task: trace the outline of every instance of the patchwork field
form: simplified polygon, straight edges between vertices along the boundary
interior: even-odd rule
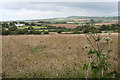
[[[51,26],[63,27],[68,28],[75,28],[79,25],[77,24],[51,24]]]
[[[3,53],[2,56],[2,61],[3,77],[11,77],[13,78],[18,77],[25,78],[27,77],[36,78],[34,77],[41,78],[81,78],[85,77],[85,74],[83,68],[83,64],[88,63],[89,59],[88,60],[87,55],[82,49],[86,43],[88,43],[87,39],[86,39],[84,34],[71,34],[67,35],[63,34],[57,34],[55,35],[21,35],[3,36],[2,39],[2,49]],[[117,70],[118,66],[117,52],[118,42],[118,35],[117,33],[109,35],[113,39],[113,43],[110,45],[113,50],[113,51],[110,55],[109,63],[111,64],[110,67],[109,71]],[[100,36],[105,37],[107,36],[107,34],[103,34]]]
[[[47,27],[39,26],[32,26],[34,29],[40,29],[45,28]],[[30,27],[31,26],[24,26],[22,27],[18,27],[18,29],[22,29]]]

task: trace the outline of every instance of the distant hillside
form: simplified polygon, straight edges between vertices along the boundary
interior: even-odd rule
[[[97,23],[110,22],[117,22],[118,20],[118,18],[116,17],[90,17],[76,16],[71,16],[67,17],[55,18],[44,19],[38,20],[36,21],[49,21],[54,23],[55,22],[90,22],[92,20]]]
[[[97,23],[111,22],[117,22],[118,21],[118,17],[117,16],[109,17],[97,17],[83,16],[67,16],[69,17],[65,17],[53,18],[41,19],[27,20],[20,20],[6,21],[0,21],[3,22],[10,22],[17,21],[15,22],[28,21],[28,22],[31,21],[29,22],[34,21],[48,21],[52,23],[61,22],[90,22],[92,20]],[[77,19],[78,19],[78,20],[77,21]]]

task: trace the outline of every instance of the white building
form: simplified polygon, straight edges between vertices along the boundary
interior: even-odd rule
[[[25,26],[25,24],[22,24],[18,23],[16,24],[15,25],[15,26],[20,27]]]

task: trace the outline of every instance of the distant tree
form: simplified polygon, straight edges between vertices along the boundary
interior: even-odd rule
[[[21,24],[29,25],[29,22],[18,22]]]
[[[33,26],[37,25],[33,22],[29,25]]]
[[[35,31],[34,29],[33,34],[37,35],[41,34],[41,31]]]
[[[24,29],[17,29],[15,32],[15,34],[27,34],[28,30],[26,28]]]
[[[49,34],[49,32],[45,31],[44,30],[43,34]]]
[[[108,30],[108,26],[104,25],[102,25],[99,29],[102,31]]]
[[[7,22],[3,22],[2,27],[8,28],[9,26]]]
[[[90,19],[90,23],[92,23],[92,24],[96,22],[92,19]]]
[[[63,31],[59,30],[57,32],[58,34],[62,34],[60,33]]]
[[[84,28],[82,26],[78,26],[77,25],[76,30],[82,30]]]
[[[17,25],[17,22],[11,22],[10,21],[9,26],[15,26],[16,23]]]
[[[89,33],[90,32],[89,29],[83,29],[83,33]]]
[[[17,27],[15,26],[10,26],[8,29],[8,30],[13,31],[17,30]]]
[[[33,31],[31,30],[27,30],[29,31],[25,34],[33,34]]]
[[[24,21],[18,23],[22,24],[26,24],[26,22],[22,22]]]
[[[2,28],[2,35],[10,35],[11,33],[11,31],[7,30],[4,28]]]
[[[27,28],[29,29],[27,30],[31,30],[35,29],[31,26]]]

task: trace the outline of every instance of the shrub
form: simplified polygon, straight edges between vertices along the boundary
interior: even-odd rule
[[[103,32],[106,33],[108,33],[108,31]]]
[[[8,30],[13,31],[17,30],[17,27],[16,26],[12,26],[8,28]]]
[[[90,32],[92,33],[102,33],[102,31],[95,29]]]
[[[36,34],[41,34],[41,31],[37,31],[33,30],[33,34],[38,35]]]
[[[80,34],[80,32],[78,31],[74,31],[73,34]]]
[[[46,31],[44,32],[42,33],[44,34],[48,34],[50,33]]]
[[[29,31],[26,29],[20,29],[16,30],[14,34],[25,34]]]
[[[105,78],[108,73],[111,75],[111,71],[109,71],[109,69],[111,66],[108,61],[109,57],[110,58],[109,54],[112,53],[113,53],[111,47],[110,49],[111,42],[112,44],[112,39],[109,37],[101,38],[99,34],[88,34],[90,35],[85,35],[86,39],[88,40],[89,44],[86,44],[83,49],[88,56],[89,61],[88,64],[84,64],[83,67],[85,71],[86,69],[85,74],[86,72],[86,78],[90,77],[91,76],[93,78]],[[113,70],[112,75],[115,75],[116,78],[116,76],[119,77],[118,75],[120,74],[116,71],[114,71]],[[90,70],[91,72],[90,74],[88,73]],[[112,77],[114,76],[110,76]],[[93,45],[94,44],[96,45]],[[106,49],[103,49],[104,48]]]
[[[89,29],[83,29],[83,33],[89,33]]]
[[[29,31],[25,34],[35,34],[35,31],[33,30],[27,30]]]
[[[27,30],[30,30],[35,29],[31,26],[27,28],[29,29]]]
[[[102,33],[102,31],[98,30],[97,33]]]
[[[41,34],[41,31],[30,30],[26,33],[29,34],[35,34],[36,35]]]
[[[2,27],[8,28],[9,26],[7,22],[3,22]]]
[[[2,33],[2,35],[7,35],[11,34],[11,31],[7,30],[3,30]]]
[[[62,34],[60,33],[63,31],[59,30],[57,32],[58,34]]]

